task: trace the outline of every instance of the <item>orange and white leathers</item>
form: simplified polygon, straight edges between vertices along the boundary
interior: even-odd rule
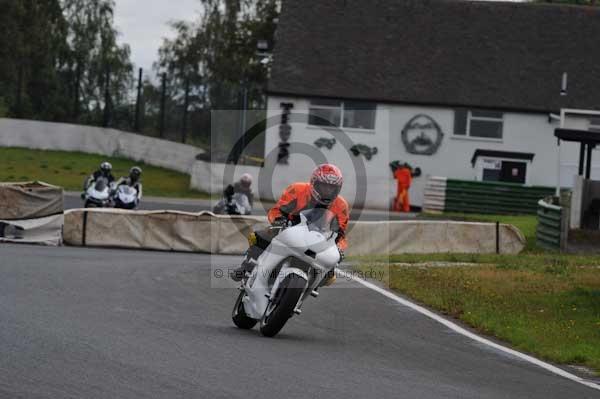
[[[268,213],[269,222],[272,223],[278,218],[296,215],[302,211],[317,206],[311,194],[311,187],[310,183],[298,182],[287,187],[274,207]],[[339,226],[339,232],[337,242],[339,249],[346,250],[347,246],[347,242],[345,234],[349,221],[349,207],[347,202],[340,194],[327,208],[337,218],[337,222]]]

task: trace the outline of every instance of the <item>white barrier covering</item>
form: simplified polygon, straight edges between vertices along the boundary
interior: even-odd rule
[[[26,182],[24,183],[0,183],[0,242],[6,242],[49,245],[56,246],[62,244],[62,228],[64,220],[63,211],[63,189],[58,187],[39,182]]]
[[[216,216],[210,212],[192,213],[173,211],[133,211],[110,209],[76,209],[65,212],[64,242],[68,245],[160,250],[165,251],[200,252],[220,254],[241,254],[247,249],[247,238],[253,226],[257,228],[266,226],[266,219],[261,217],[231,217]]]
[[[64,214],[59,214],[41,218],[22,220],[0,220],[0,242],[9,243],[35,244],[53,246],[59,246],[62,242],[62,229],[64,221]]]
[[[235,255],[244,253],[247,248],[247,237],[250,231],[267,227],[266,217],[242,217],[216,216],[209,212],[195,214],[170,211],[147,212],[97,209],[89,210],[78,209],[66,212],[64,240],[67,245],[131,248]],[[434,221],[400,221],[396,222],[354,222],[348,235],[349,245],[347,253],[351,255],[376,255],[388,253],[494,253],[496,249],[496,225],[491,223],[477,223]],[[525,239],[518,229],[509,225],[501,225],[499,240],[501,253],[518,253],[524,248]]]
[[[107,129],[90,126],[0,118],[0,147],[21,147],[35,149],[77,151],[108,156],[122,156],[133,160],[190,174],[197,155],[205,151],[196,147],[125,132],[114,129]]]
[[[0,219],[14,220],[38,218],[58,214],[63,212],[63,189],[59,187],[50,185],[42,182],[24,182],[22,183],[0,183]]]
[[[387,222],[357,222],[352,225],[352,229],[348,236],[348,255],[357,255],[413,253],[425,254],[432,253],[496,253],[496,225],[492,223],[482,223],[447,221],[389,221]],[[515,226],[502,224],[499,229],[499,249],[502,254],[515,254],[521,252],[525,246],[525,237]]]

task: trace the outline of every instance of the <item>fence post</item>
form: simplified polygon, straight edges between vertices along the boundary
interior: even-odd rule
[[[108,65],[106,69],[105,84],[105,105],[104,110],[103,127],[106,128],[109,126],[110,122],[110,68]]]
[[[80,105],[80,94],[81,68],[81,62],[77,62],[75,81],[74,102],[73,117],[75,121],[77,121],[79,117]]]
[[[166,72],[162,74],[162,88],[160,108],[160,118],[159,133],[159,137],[162,138],[164,137],[165,121],[166,105],[165,107],[166,101],[166,81],[167,77]]]
[[[498,221],[496,221],[496,254],[500,254],[500,222]]]
[[[185,87],[185,94],[183,114],[182,129],[182,143],[186,144],[187,140],[187,124],[188,114],[189,100],[190,82],[190,78],[188,77],[186,78]]]
[[[138,85],[137,92],[136,107],[135,114],[134,129],[136,132],[140,132],[141,128],[141,110],[142,88],[143,68],[139,68]]]
[[[23,86],[24,74],[22,62],[20,60],[18,68],[18,72],[16,92],[16,108],[15,113],[17,118],[21,118],[23,116],[22,97]]]

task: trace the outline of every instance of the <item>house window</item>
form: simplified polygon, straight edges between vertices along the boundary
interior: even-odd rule
[[[478,138],[502,139],[503,135],[503,113],[495,111],[477,110],[457,109],[455,112],[455,125],[454,134],[458,136],[464,136]]]
[[[309,124],[317,126],[340,126],[342,114],[342,102],[333,100],[312,100],[309,110]]]
[[[593,117],[589,119],[589,131],[595,132],[599,132],[600,134],[600,117]]]
[[[318,126],[329,126],[367,130],[375,130],[375,125],[376,105],[371,103],[348,101],[326,100],[318,99],[312,101],[309,110],[309,115],[308,124]]]

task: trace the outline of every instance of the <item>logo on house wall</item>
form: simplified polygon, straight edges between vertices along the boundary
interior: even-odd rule
[[[420,114],[413,117],[404,127],[401,133],[402,141],[408,153],[420,155],[432,155],[436,153],[441,145],[444,135],[440,126],[434,119],[424,114]]]
[[[281,121],[279,129],[279,134],[280,138],[278,158],[277,162],[280,164],[289,164],[289,149],[290,145],[289,140],[291,136],[292,127],[289,123],[289,116],[294,106],[293,103],[281,103],[280,105],[283,110],[281,116]]]

